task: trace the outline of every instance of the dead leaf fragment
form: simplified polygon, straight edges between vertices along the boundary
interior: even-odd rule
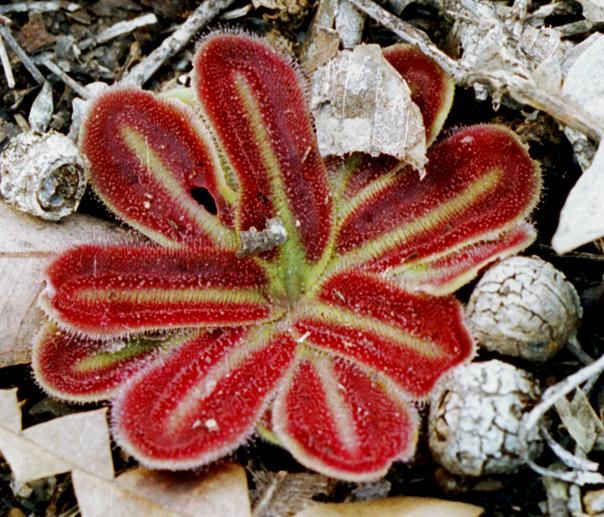
[[[56,41],[56,37],[48,33],[41,13],[37,11],[32,11],[29,15],[28,21],[17,34],[16,38],[23,48],[30,54],[32,54],[52,44]]]
[[[224,464],[208,468],[205,472],[186,472],[176,473],[153,471],[140,467],[132,469],[114,478],[109,432],[106,415],[107,409],[72,414],[22,430],[17,390],[0,390],[0,451],[9,465],[16,482],[21,484],[61,473],[71,472],[72,478],[80,513],[83,517],[126,517],[142,515],[146,517],[192,516],[207,515],[214,517],[249,517],[251,512],[245,471],[240,465]]]
[[[582,245],[604,236],[604,144],[600,146],[590,167],[584,172],[570,192],[560,213],[559,225],[552,240],[552,246],[558,254],[566,253]]]
[[[599,436],[604,434],[604,425],[595,412],[584,392],[579,387],[570,401],[564,398],[557,401],[555,407],[562,421],[568,432],[582,450],[586,453],[590,452],[594,446]]]
[[[587,492],[584,497],[583,500],[585,507],[586,512],[590,515],[601,515],[604,510],[604,489],[600,489]]]
[[[599,23],[604,22],[604,0],[578,0],[582,7],[583,8],[582,13],[585,18],[590,21],[595,23]]]
[[[293,515],[313,503],[313,497],[320,495],[329,495],[334,489],[337,483],[332,479],[319,474],[301,472],[297,473],[290,473],[286,471],[273,472],[265,470],[252,471],[255,487],[252,494],[252,499],[254,503],[253,515],[259,517],[283,517]]]
[[[589,110],[593,117],[600,121],[601,128],[604,128],[604,36],[593,40],[576,59],[567,72],[562,89],[563,95],[570,99],[579,106]]]
[[[29,362],[31,345],[44,317],[37,305],[38,294],[43,287],[43,270],[58,252],[76,244],[94,241],[114,242],[124,237],[125,233],[115,225],[85,215],[75,214],[60,223],[53,223],[37,219],[12,209],[4,203],[0,202],[0,325],[3,331],[0,341],[0,366]]]
[[[334,503],[324,504],[317,503],[299,513],[294,517],[365,517],[374,515],[381,517],[432,517],[440,515],[448,517],[478,517],[484,510],[479,507],[464,503],[432,498],[412,497],[394,497],[369,501],[350,503]]]
[[[133,515],[144,515],[148,517],[178,516],[246,517],[250,516],[250,505],[247,493],[247,481],[244,469],[236,464],[224,464],[216,467],[205,473],[184,472],[178,473],[153,471],[140,467],[127,471],[113,481],[107,481],[79,470],[72,474],[75,489],[81,512],[84,517],[104,517],[108,515],[115,517],[129,517]]]
[[[7,412],[0,414],[0,450],[10,467],[16,481],[23,483],[77,469],[82,469],[104,479],[113,479],[113,465],[111,456],[109,432],[106,420],[106,409],[70,415],[37,425],[21,431],[20,414],[16,414],[14,409],[18,407],[16,390],[0,391],[0,410]]]
[[[319,149],[323,156],[348,154],[354,152],[363,152],[374,156],[386,154],[405,161],[422,171],[426,161],[425,129],[419,108],[413,103],[407,84],[383,56],[381,49],[378,45],[360,45],[351,50],[345,50],[316,71],[313,77],[311,105],[315,119]]]
[[[335,18],[337,13],[338,5],[338,0],[320,0],[307,37],[301,57],[301,64],[305,72],[310,76],[321,66],[325,64],[337,54],[340,43],[340,38],[334,27]]]

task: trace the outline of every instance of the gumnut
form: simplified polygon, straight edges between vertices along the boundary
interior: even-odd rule
[[[476,340],[485,349],[531,361],[546,361],[555,355],[577,331],[582,314],[579,297],[573,285],[567,281],[564,275],[549,263],[537,257],[522,257],[518,256],[506,259],[489,269],[477,284],[469,300],[466,313],[469,325]]]
[[[524,466],[527,458],[533,459],[539,455],[542,449],[542,440],[536,427],[529,432],[526,446],[522,445],[519,436],[522,420],[539,399],[540,388],[530,374],[509,364],[496,360],[486,362],[472,363],[457,367],[438,383],[432,396],[429,418],[429,442],[431,453],[436,461],[454,475],[479,477],[485,475],[513,473]]]

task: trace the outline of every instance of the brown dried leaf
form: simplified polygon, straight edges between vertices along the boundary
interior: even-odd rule
[[[248,517],[250,513],[250,505],[247,493],[247,481],[244,469],[237,464],[224,464],[216,467],[205,473],[197,473],[191,472],[177,473],[152,471],[139,467],[126,472],[112,482],[81,471],[72,472],[73,481],[81,512],[84,517],[104,517],[108,515],[115,517],[129,517],[133,515],[144,515],[148,517],[158,517],[178,515],[195,516],[203,515],[221,517]]]
[[[30,347],[44,317],[37,305],[38,294],[43,287],[43,270],[57,252],[75,244],[92,240],[115,241],[126,234],[115,225],[82,214],[74,214],[60,223],[53,223],[37,219],[17,211],[0,202],[0,327],[3,331],[0,343],[0,367],[29,361]]]
[[[35,53],[40,50],[51,45],[56,41],[56,37],[48,33],[41,13],[37,11],[32,11],[29,15],[28,21],[17,34],[16,38],[24,49],[31,54]]]
[[[322,504],[317,503],[298,513],[295,517],[369,517],[373,516],[380,517],[432,517],[441,515],[448,517],[477,517],[485,511],[480,507],[464,503],[432,498],[414,497],[394,497],[369,501],[350,503],[336,503]]]
[[[116,517],[138,515],[149,517],[209,515],[219,517],[249,517],[250,509],[245,471],[240,465],[224,464],[202,473],[175,473],[151,471],[140,467],[128,471],[115,478],[111,454],[109,431],[105,409],[73,414],[22,430],[20,410],[15,390],[0,390],[0,450],[10,467],[16,482],[23,483],[62,473],[71,472],[74,487],[82,517]]]
[[[567,431],[582,450],[587,453],[591,451],[595,444],[599,436],[604,435],[604,425],[597,415],[583,391],[579,387],[570,401],[565,398],[563,398],[556,402],[555,407]]]
[[[92,475],[109,480],[113,478],[113,467],[111,455],[109,431],[106,420],[106,409],[70,415],[28,428],[22,432],[16,390],[0,390],[0,449],[11,469],[15,480],[24,483],[77,469],[81,469]]]
[[[318,68],[326,63],[337,54],[340,43],[340,39],[338,34],[334,29],[334,22],[338,7],[338,0],[319,0],[316,13],[313,19],[301,57],[301,64],[305,72],[310,76]]]

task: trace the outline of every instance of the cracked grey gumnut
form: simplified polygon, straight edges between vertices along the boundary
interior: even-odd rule
[[[477,284],[469,300],[466,312],[468,323],[473,335],[479,344],[488,350],[533,361],[546,361],[555,355],[576,332],[582,315],[582,310],[577,292],[560,271],[538,257],[512,257],[501,262],[489,269]]]
[[[429,420],[429,443],[431,452],[435,460],[451,473],[463,476],[477,476],[512,473],[524,466],[527,457],[532,459],[538,456],[542,449],[542,440],[536,427],[529,431],[526,451],[519,439],[522,420],[538,401],[540,390],[535,380],[525,371],[497,360],[467,364],[454,369],[438,383],[431,397]]]
[[[75,144],[67,137],[55,131],[45,133],[28,132],[17,135],[8,145],[0,155],[0,193],[3,199],[21,210],[47,220],[56,221],[74,212],[77,208],[86,188],[88,176],[88,165]]]

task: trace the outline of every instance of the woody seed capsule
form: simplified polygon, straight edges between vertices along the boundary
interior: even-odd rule
[[[549,263],[537,257],[518,257],[507,258],[487,271],[478,283],[471,296],[467,308],[468,323],[473,335],[480,345],[488,350],[533,361],[546,361],[556,354],[576,331],[582,314],[582,310],[577,292],[560,271],[556,269]]]
[[[458,367],[438,383],[432,396],[429,418],[429,445],[434,459],[448,471],[461,476],[476,476],[511,473],[524,466],[526,457],[534,458],[541,452],[542,444],[537,427],[529,431],[526,449],[518,438],[522,420],[538,400],[540,390],[535,380],[525,371],[503,362],[493,360],[488,362],[468,364]]]

